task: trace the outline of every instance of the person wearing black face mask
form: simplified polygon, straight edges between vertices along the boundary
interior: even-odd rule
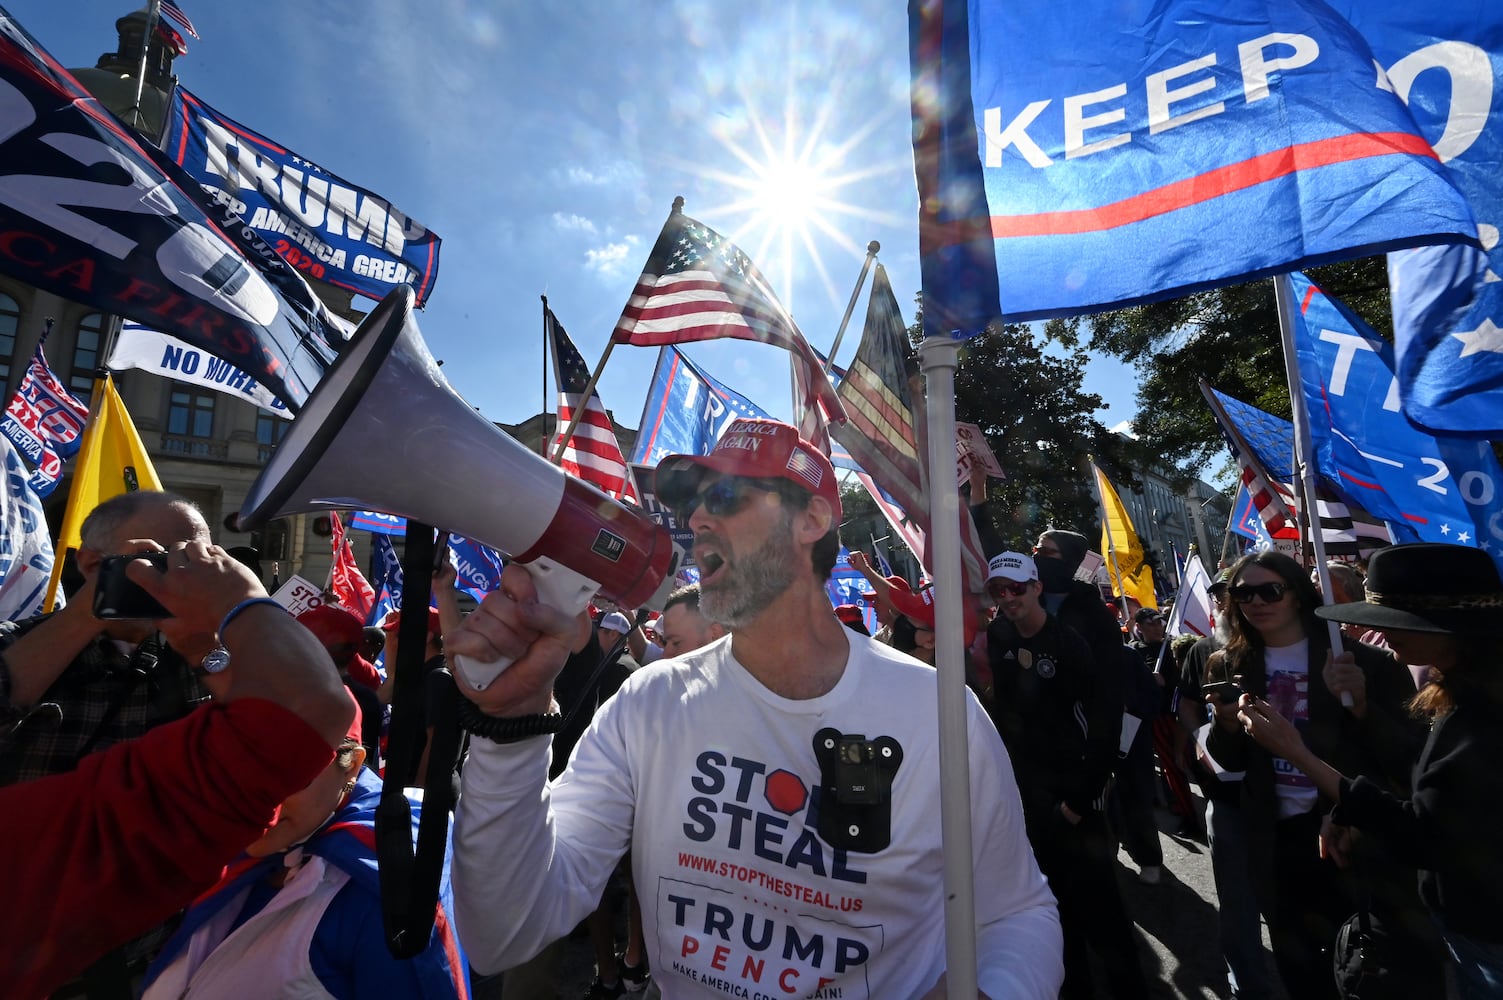
[[[1120,675],[1121,647],[1125,644],[1119,626],[1105,607],[1096,586],[1073,578],[1090,545],[1084,535],[1068,530],[1047,530],[1040,535],[1033,552],[1043,590],[1040,601],[1051,615],[1085,639],[1103,676]]]

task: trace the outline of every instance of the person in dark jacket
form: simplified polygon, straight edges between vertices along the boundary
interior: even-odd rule
[[[1099,664],[1118,665],[1124,640],[1119,624],[1103,602],[1099,591],[1093,584],[1073,578],[1090,547],[1086,537],[1073,531],[1051,529],[1040,534],[1033,552],[1042,588],[1042,603],[1048,613],[1081,636],[1089,645]]]
[[[1028,835],[1037,860],[1056,897],[1064,939],[1065,978],[1062,998],[1095,997],[1088,946],[1098,952],[1115,996],[1146,997],[1148,992],[1113,866],[1117,847],[1102,810],[1109,780],[1116,760],[1123,710],[1121,694],[1122,654],[1102,667],[1082,638],[1043,609],[1035,560],[1011,551],[991,558],[987,592],[998,604],[998,615],[988,628],[987,646],[995,692],[990,711],[1011,757],[1022,799]]]
[[[1385,549],[1373,556],[1366,584],[1368,600],[1319,609],[1322,618],[1376,628],[1405,661],[1432,665],[1430,681],[1411,704],[1433,727],[1413,773],[1412,794],[1406,800],[1393,795],[1379,776],[1346,777],[1360,771],[1336,766],[1265,700],[1246,695],[1238,719],[1258,744],[1298,766],[1336,806],[1322,835],[1323,846],[1342,865],[1349,859],[1353,847],[1352,828],[1380,839],[1398,858],[1418,866],[1420,896],[1439,922],[1455,970],[1456,995],[1465,998],[1503,996],[1503,861],[1496,846],[1503,821],[1503,668],[1498,642],[1503,636],[1503,580],[1486,552],[1465,546],[1421,543]],[[1350,653],[1334,659],[1350,668]]]
[[[1323,602],[1304,569],[1290,557],[1271,551],[1245,556],[1231,568],[1231,639],[1207,661],[1205,684],[1228,682],[1293,719],[1314,753],[1352,772],[1369,774],[1397,792],[1403,789],[1424,736],[1402,707],[1414,691],[1410,673],[1386,652],[1351,642],[1351,662],[1328,663],[1329,631],[1314,612]],[[1217,716],[1206,741],[1209,754],[1227,771],[1242,772],[1241,806],[1248,842],[1248,867],[1269,932],[1280,976],[1292,999],[1336,997],[1331,951],[1338,927],[1355,911],[1354,900],[1333,864],[1318,853],[1318,837],[1322,817],[1331,805],[1308,775],[1286,758],[1270,753],[1247,736],[1238,717],[1239,703],[1233,692],[1212,690],[1205,696]]]

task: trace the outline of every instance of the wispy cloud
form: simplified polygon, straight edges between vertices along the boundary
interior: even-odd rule
[[[552,216],[555,227],[562,231],[584,232],[592,235],[598,232],[596,225],[591,219],[574,213],[556,212]]]
[[[586,251],[586,265],[589,270],[606,277],[616,277],[622,275],[634,267],[640,241],[637,237],[628,235],[623,241],[610,243]]]
[[[614,163],[596,167],[576,165],[564,169],[562,173],[563,180],[571,185],[595,187],[610,185],[633,185],[641,179],[641,172],[638,165],[624,161],[619,161]]]

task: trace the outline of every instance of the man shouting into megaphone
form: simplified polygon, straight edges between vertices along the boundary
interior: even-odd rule
[[[665,998],[766,994],[916,997],[943,996],[945,964],[935,677],[931,668],[840,626],[823,589],[839,550],[840,495],[830,461],[788,425],[766,419],[734,422],[709,456],[670,455],[657,468],[657,494],[694,533],[703,613],[730,633],[705,648],[641,669],[598,714],[560,779],[547,785],[551,732],[557,725],[551,685],[587,623],[540,603],[526,569],[508,566],[500,589],[445,640],[448,651],[482,661],[515,660],[485,691],[462,688],[478,708],[456,823],[454,875],[458,930],[475,969],[491,973],[525,961],[592,911],[617,860],[630,848],[651,965]],[[1030,852],[1012,769],[997,733],[973,698],[968,707],[980,987],[989,997],[1055,997],[1062,979],[1061,936],[1053,900]]]

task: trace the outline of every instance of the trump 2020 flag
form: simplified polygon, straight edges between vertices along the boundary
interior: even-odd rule
[[[1317,461],[1322,473],[1365,510],[1387,522],[1397,541],[1448,542],[1484,548],[1503,566],[1503,472],[1487,441],[1430,434],[1412,425],[1401,411],[1393,363],[1393,348],[1338,301],[1327,296],[1299,272],[1290,276],[1296,302],[1295,339]]]
[[[769,417],[767,413],[746,398],[718,381],[697,367],[674,346],[661,348],[644,406],[631,462],[635,465],[655,465],[669,454],[708,455],[732,420],[745,417]]]
[[[1089,312],[1380,250],[1476,238],[1471,212],[1355,29],[1320,0],[1063,0],[1051,4],[981,0],[910,0],[914,125],[926,331],[971,335],[1000,314],[1016,320]]]
[[[62,462],[78,452],[88,414],[88,406],[75,397],[51,370],[40,342],[24,377],[0,421],[0,433],[39,467],[31,475],[31,485],[39,497],[45,498],[54,491],[62,474]]]
[[[43,611],[43,601],[54,562],[54,553],[40,496],[32,489],[27,471],[16,450],[8,441],[0,440],[4,453],[5,490],[0,495],[0,598],[0,620],[11,621],[29,618]]]
[[[378,300],[400,284],[411,284],[419,307],[425,304],[436,280],[441,242],[438,236],[373,192],[353,184],[211,108],[183,87],[174,90],[163,147],[170,158],[200,183],[234,203],[237,213],[293,267],[312,277]]]
[[[1392,252],[1389,265],[1400,396],[1403,408],[1414,422],[1435,432],[1477,438],[1503,438],[1503,280],[1503,249],[1497,236],[1503,221],[1503,190],[1498,167],[1503,158],[1503,6],[1491,0],[1455,0],[1442,4],[1389,0],[1332,0],[1332,6],[1349,18],[1368,41],[1389,84],[1406,103],[1421,130],[1474,210],[1481,247],[1432,247]]]
[[[248,233],[229,205],[214,203],[172,163],[114,118],[9,15],[0,10],[0,158],[7,172],[0,180],[0,223],[11,252],[0,253],[0,271],[70,300],[141,321],[224,358],[271,387],[290,407],[300,406],[336,355],[337,334],[324,328],[319,303],[292,269],[252,232]]]

